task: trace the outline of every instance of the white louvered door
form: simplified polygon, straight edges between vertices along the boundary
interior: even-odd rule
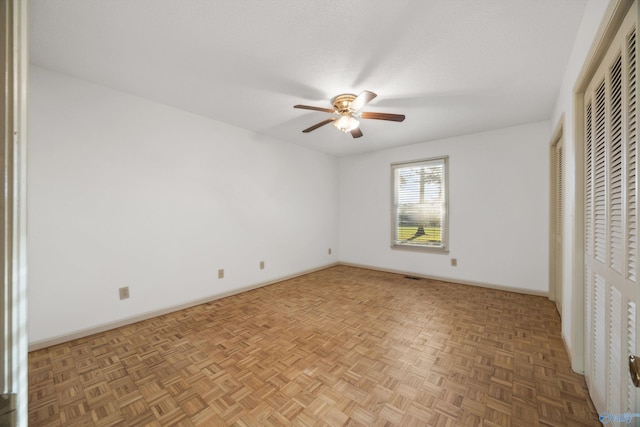
[[[555,247],[554,252],[555,256],[554,265],[554,296],[556,305],[559,313],[562,313],[562,295],[563,257],[562,258],[563,237],[564,188],[565,183],[564,170],[564,145],[561,138],[554,148],[555,152],[555,220],[554,243]]]
[[[640,412],[636,390],[630,379],[627,356],[638,353],[636,336],[638,291],[637,286],[638,246],[637,223],[637,139],[636,34],[636,8],[634,4],[585,93],[585,157],[584,161],[585,215],[585,374],[590,393],[598,412],[616,414]]]

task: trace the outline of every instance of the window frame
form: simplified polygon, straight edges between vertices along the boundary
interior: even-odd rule
[[[409,250],[413,251],[442,254],[449,254],[449,227],[450,229],[449,214],[450,209],[449,170],[450,164],[448,155],[442,155],[423,159],[391,163],[391,249]],[[396,170],[402,168],[415,166],[434,161],[443,161],[444,167],[443,179],[444,207],[444,213],[442,217],[443,225],[441,229],[441,245],[437,246],[433,246],[410,244],[401,244],[396,242],[398,219],[396,201],[397,196],[396,177]]]

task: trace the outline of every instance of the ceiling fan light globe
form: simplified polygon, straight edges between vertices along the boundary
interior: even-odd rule
[[[336,128],[345,133],[348,133],[357,128],[360,124],[358,120],[353,117],[349,115],[342,115],[339,119],[333,122],[333,124]]]

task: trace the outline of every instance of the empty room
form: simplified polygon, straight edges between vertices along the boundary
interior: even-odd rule
[[[7,0],[3,5],[4,43],[4,267],[1,425],[28,426],[557,426],[640,425],[638,316],[637,77],[636,32],[639,11],[637,1],[623,0],[234,0],[30,0]]]

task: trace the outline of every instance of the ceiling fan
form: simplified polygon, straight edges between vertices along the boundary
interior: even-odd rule
[[[405,115],[373,112],[359,112],[360,109],[377,96],[375,93],[365,90],[358,95],[350,94],[340,94],[331,99],[331,103],[334,109],[302,105],[295,105],[294,108],[298,108],[337,114],[338,116],[327,119],[312,126],[302,131],[304,133],[308,133],[329,123],[333,123],[336,128],[345,133],[350,133],[355,139],[363,136],[362,132],[359,128],[359,120],[356,118],[366,119],[383,120],[401,122],[405,119]]]

